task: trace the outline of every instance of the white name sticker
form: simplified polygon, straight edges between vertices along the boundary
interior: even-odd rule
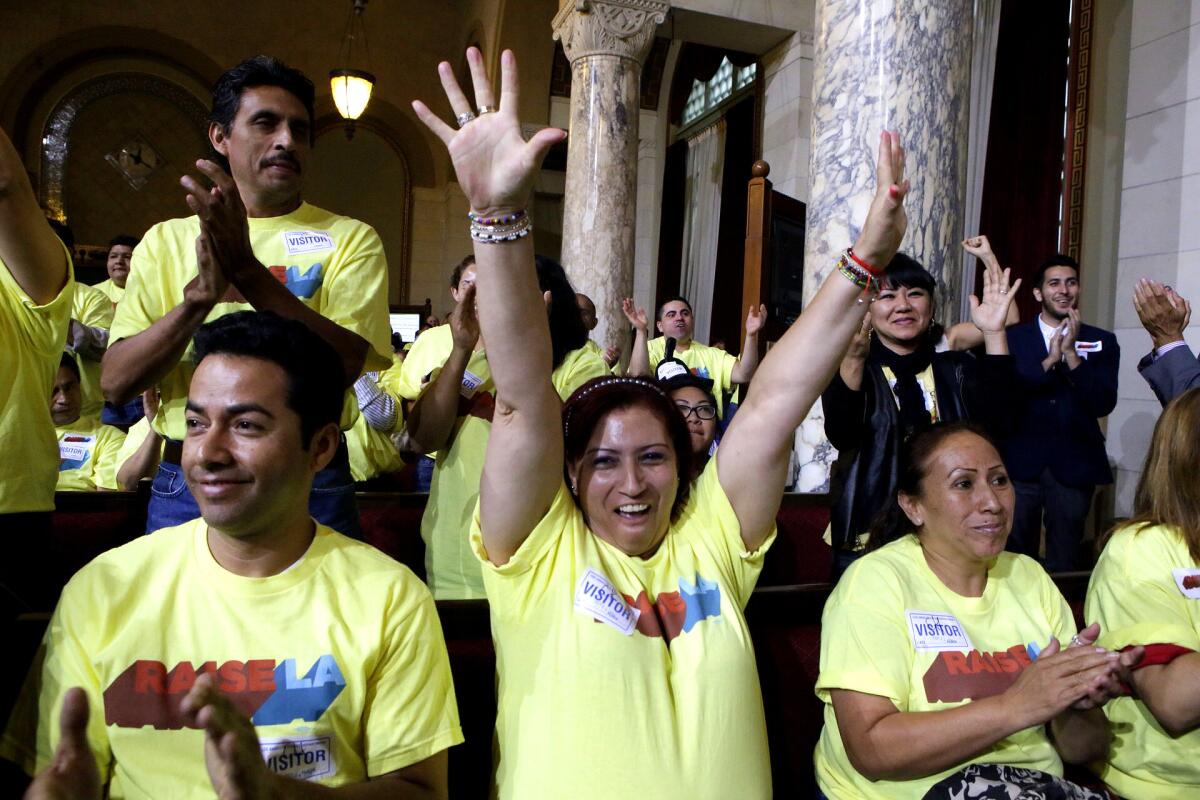
[[[1177,568],[1172,570],[1176,583],[1182,594],[1190,599],[1196,599],[1200,600],[1200,569],[1194,568]]]
[[[482,378],[469,371],[464,369],[461,385],[461,393],[465,396],[469,397],[473,395],[474,391],[484,382]]]
[[[969,651],[973,648],[963,626],[953,615],[947,613],[907,610],[906,615],[914,647],[919,651]]]
[[[593,569],[588,568],[578,582],[574,599],[574,607],[576,611],[615,628],[625,635],[632,635],[641,612],[636,609],[629,607],[605,576]]]
[[[282,233],[287,254],[292,255],[331,250],[335,248],[334,241],[329,233],[325,231],[290,231]]]
[[[319,737],[302,739],[260,739],[260,747],[264,760],[271,771],[277,774],[300,780],[312,780],[334,774],[335,768],[332,752],[332,737]]]
[[[59,442],[60,460],[69,461],[84,461],[95,445],[96,437],[77,435],[70,435]]]
[[[1089,353],[1101,352],[1103,343],[1102,341],[1089,342],[1077,341],[1075,345],[1076,354],[1085,359],[1087,358]]]

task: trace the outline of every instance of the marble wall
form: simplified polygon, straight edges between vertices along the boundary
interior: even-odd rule
[[[1116,516],[1129,515],[1136,484],[1160,406],[1135,368],[1138,361],[1151,347],[1149,336],[1140,325],[1130,299],[1135,281],[1143,276],[1167,282],[1194,303],[1200,300],[1200,173],[1200,2],[1185,0],[1134,0],[1130,33],[1129,65],[1114,324],[1122,352],[1118,405],[1108,422],[1108,451],[1116,466]],[[1186,337],[1194,352],[1200,347],[1200,318],[1194,318]]]
[[[760,62],[764,85],[762,147],[762,157],[771,167],[770,178],[776,191],[806,202],[809,196],[809,161],[813,79],[813,34],[811,30],[797,33],[763,56]]]

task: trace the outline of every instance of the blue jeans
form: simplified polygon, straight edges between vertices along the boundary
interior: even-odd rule
[[[343,436],[339,449],[328,466],[315,475],[309,498],[309,514],[320,523],[353,538],[361,539],[362,535],[355,498],[355,485],[350,471],[346,441]],[[152,485],[147,517],[146,533],[151,533],[159,529],[182,524],[201,516],[199,508],[187,485],[180,465],[162,461]]]
[[[145,416],[142,397],[140,395],[132,401],[121,406],[117,406],[106,402],[101,413],[101,422],[105,424],[122,427],[131,426],[136,423]]]

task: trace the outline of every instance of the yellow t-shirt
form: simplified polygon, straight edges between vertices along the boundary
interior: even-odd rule
[[[399,407],[401,400],[396,391],[402,364],[400,360],[394,359],[392,367],[378,374],[376,381],[381,390],[391,395],[397,406],[395,427],[388,431],[381,431],[370,426],[365,416],[360,413],[354,424],[345,434],[351,471],[354,481],[364,481],[381,474],[398,471],[403,468],[404,464],[389,435],[401,426],[403,415]]]
[[[982,598],[969,598],[954,593],[929,569],[916,535],[909,535],[859,559],[842,575],[823,611],[820,665],[816,694],[825,704],[824,727],[814,755],[819,788],[832,800],[897,800],[921,798],[938,781],[963,767],[965,763],[924,778],[902,781],[869,781],[854,769],[844,748],[830,696],[830,689],[851,690],[890,699],[901,713],[945,710],[1005,691],[1029,662],[1028,644],[1044,648],[1052,636],[1064,644],[1076,631],[1070,608],[1045,571],[1032,558],[1005,552],[991,566]],[[969,763],[993,763],[1041,770],[1061,777],[1063,764],[1041,725],[1015,733]]]
[[[68,583],[45,636],[45,667],[25,685],[30,706],[18,707],[3,741],[4,754],[29,770],[44,768],[58,743],[61,697],[68,687],[83,686],[91,708],[87,737],[113,798],[213,798],[204,763],[204,731],[183,726],[178,706],[200,671],[216,672],[219,687],[254,723],[264,757],[274,771],[332,786],[358,782],[414,764],[462,740],[448,658],[435,606],[427,590],[409,570],[373,548],[318,525],[314,541],[301,560],[279,575],[263,578],[238,577],[219,566],[209,552],[204,520],[198,519],[103,553]]]
[[[127,435],[115,427],[102,424],[98,417],[81,417],[73,423],[56,428],[59,452],[58,491],[94,491],[99,489],[118,490],[116,475],[121,463],[120,456]]]
[[[123,297],[125,292],[125,288],[118,286],[111,278],[97,284],[93,288],[98,289],[106,295],[114,306],[120,302]]]
[[[675,349],[674,356],[684,362],[695,375],[713,380],[713,392],[718,404],[718,412],[724,417],[724,395],[733,389],[732,372],[738,359],[725,351],[692,341],[687,350]],[[650,340],[647,344],[650,366],[653,373],[665,355],[665,337],[660,336]]]
[[[405,356],[394,387],[399,396],[407,400],[414,400],[418,397],[433,371],[443,366],[453,349],[453,337],[451,325],[440,325],[424,331],[415,341]]]
[[[255,255],[290,291],[310,308],[362,337],[371,345],[364,370],[388,368],[391,354],[386,286],[387,266],[380,238],[368,224],[303,203],[296,211],[279,217],[249,219],[249,236]],[[112,343],[138,334],[183,302],[184,288],[196,275],[195,240],[200,230],[197,216],[160,223],[151,228],[133,253],[125,297],[118,305],[110,336]],[[158,385],[161,392],[160,410],[152,425],[164,436],[181,441],[184,437],[187,389],[193,372],[191,343],[179,363]],[[234,287],[206,318],[209,322],[231,312],[251,309]],[[349,428],[358,414],[353,392],[348,388],[342,428]]]
[[[152,432],[149,419],[143,416],[129,430],[125,437],[116,460],[116,468],[118,472],[128,459],[132,457],[145,441],[146,436]],[[158,450],[160,459],[162,454],[163,442],[159,436]]]
[[[72,305],[71,318],[91,328],[110,329],[114,315],[114,307],[108,296],[94,287],[83,284],[76,284],[75,293]],[[87,358],[79,354],[75,354],[75,359],[80,368],[81,376],[80,380],[82,395],[81,416],[98,416],[105,402],[100,388],[101,363]]]
[[[499,677],[497,729],[499,759],[496,775],[500,798],[736,798],[746,800],[771,797],[771,775],[764,715],[752,640],[743,613],[775,533],[755,552],[745,551],[737,518],[719,481],[714,459],[693,485],[688,502],[657,551],[648,558],[630,557],[592,534],[564,483],[546,514],[511,559],[501,568],[487,562],[476,510],[470,539],[484,570]]]
[[[463,376],[457,421],[446,446],[438,452],[428,499],[421,523],[421,534],[425,543],[426,579],[436,599],[482,599],[485,595],[481,569],[468,540],[472,516],[478,497],[488,439],[495,405],[495,390],[484,350],[473,352]],[[602,361],[584,347],[567,354],[551,376],[556,393],[564,400],[588,380],[610,374]]]
[[[1174,644],[1200,652],[1200,572],[1180,534],[1165,526],[1127,526],[1116,532],[1107,543],[1092,574],[1085,604],[1085,619],[1101,623],[1100,645],[1115,650],[1131,645]],[[1120,795],[1139,800],[1177,800],[1200,797],[1200,730],[1194,729],[1176,739],[1168,735],[1142,701],[1129,697],[1118,697],[1104,706],[1114,738],[1100,777]]]
[[[48,304],[39,306],[22,290],[5,265],[0,262],[0,427],[0,514],[53,510],[58,461],[53,422],[49,410],[49,401],[67,333],[75,287],[69,256],[64,246],[64,256],[68,261],[67,283],[57,297]]]

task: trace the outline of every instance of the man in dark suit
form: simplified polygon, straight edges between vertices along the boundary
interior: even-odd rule
[[[1051,572],[1078,568],[1078,550],[1095,486],[1113,482],[1098,419],[1107,416],[1116,405],[1119,349],[1113,333],[1082,323],[1076,306],[1079,288],[1077,261],[1059,254],[1039,266],[1033,294],[1043,307],[1035,320],[1008,328],[1009,346],[1018,376],[1020,404],[1014,415],[1011,435],[1003,442],[1003,455],[1016,491],[1016,510],[1007,549],[1037,557],[1042,523],[1046,530],[1046,568]]]
[[[1151,336],[1154,349],[1140,360],[1138,371],[1147,381],[1164,407],[1173,399],[1189,389],[1200,386],[1200,363],[1184,340],[1184,332],[1190,321],[1190,303],[1169,286],[1143,278],[1136,283],[1133,301],[1136,311],[1143,326]]]

